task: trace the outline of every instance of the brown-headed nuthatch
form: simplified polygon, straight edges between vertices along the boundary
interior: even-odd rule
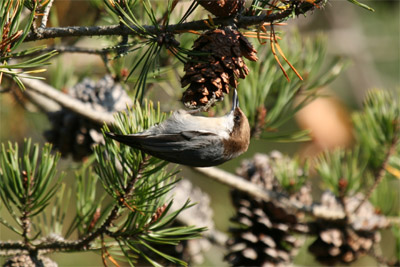
[[[193,116],[188,112],[183,110],[179,110],[173,113],[167,120],[144,131],[136,134],[122,135],[111,133],[106,133],[107,136],[118,141],[156,157],[164,160],[180,164],[198,167],[203,167],[219,165],[247,151],[250,140],[250,129],[247,117],[244,114],[239,107],[238,96],[235,88],[234,93],[232,110],[223,117],[213,117]]]

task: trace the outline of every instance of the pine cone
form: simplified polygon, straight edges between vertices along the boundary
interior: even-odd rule
[[[233,238],[229,240],[227,244],[229,252],[225,258],[228,261],[234,266],[287,266],[292,260],[302,242],[290,234],[291,229],[300,229],[297,220],[297,215],[295,211],[291,211],[274,202],[266,202],[249,196],[235,189],[232,193],[233,204],[237,210],[237,214],[231,221],[241,224],[243,227],[232,229]],[[254,156],[253,160],[242,162],[241,167],[236,171],[242,177],[266,189],[285,193],[275,176],[272,167],[275,161],[282,159],[282,155],[278,152],[273,152],[270,156],[258,154]],[[291,195],[293,197],[307,205],[312,201],[309,187],[303,186],[299,191]]]
[[[183,94],[182,100],[186,107],[191,108],[196,108],[207,104],[214,94],[217,100],[222,98],[224,93],[229,93],[230,86],[236,88],[238,84],[237,78],[244,79],[249,72],[249,70],[243,60],[242,55],[252,61],[257,61],[256,51],[248,40],[238,31],[226,27],[221,29],[210,30],[201,35],[194,43],[191,58],[184,66],[185,75],[181,78],[181,86],[184,87],[190,85]]]
[[[239,12],[240,10],[244,5],[245,1],[243,0],[214,0],[210,1],[204,0],[197,0],[198,3],[214,15],[218,17],[224,17],[233,15]]]
[[[57,263],[53,261],[49,258],[41,256],[36,257],[32,257],[28,255],[17,255],[10,258],[4,263],[3,267],[58,267]]]
[[[47,114],[52,125],[52,129],[44,133],[46,139],[50,142],[54,144],[54,148],[59,150],[64,158],[71,152],[74,160],[81,160],[92,153],[92,147],[94,144],[103,143],[104,141],[100,126],[64,108],[59,111]],[[105,76],[96,83],[94,81],[87,78],[68,90],[69,95],[86,103],[92,108],[98,111],[107,112],[117,112],[125,109],[127,105],[132,105],[132,102],[121,85],[115,83],[111,76]]]
[[[181,180],[176,185],[174,189],[170,192],[170,197],[175,198],[170,211],[173,212],[181,208],[185,204],[188,199],[197,204],[190,208],[185,210],[177,216],[171,227],[189,225],[194,225],[198,227],[207,227],[208,231],[214,229],[213,213],[210,204],[211,200],[207,193],[203,192],[200,188],[194,185],[188,180]],[[203,253],[211,248],[211,242],[205,238],[197,238],[199,239],[185,240],[181,241],[178,246],[156,246],[156,248],[168,255],[181,259],[190,264],[198,265],[204,262]],[[162,259],[159,259],[163,266],[172,266],[173,264]],[[158,259],[158,255],[153,255],[154,257]]]
[[[317,230],[318,238],[310,245],[309,250],[316,258],[320,262],[327,265],[332,265],[337,263],[348,264],[356,260],[360,256],[368,252],[374,244],[380,241],[380,234],[377,230],[387,227],[389,224],[385,217],[377,214],[373,206],[370,202],[365,202],[361,208],[354,214],[355,209],[363,198],[362,193],[352,197],[345,197],[344,202],[347,210],[350,215],[350,226],[343,220],[321,220],[315,223],[313,227]],[[322,196],[321,206],[331,211],[338,209],[343,210],[341,203],[332,192],[327,191]]]
[[[171,210],[175,211],[182,207],[188,199],[197,204],[194,206],[184,211],[178,215],[177,220],[175,224],[180,225],[195,225],[199,227],[207,227],[208,231],[214,229],[213,212],[210,206],[211,202],[209,195],[193,184],[188,180],[181,180],[176,186],[172,192],[174,196],[174,201]],[[203,238],[199,239],[193,239],[181,243],[183,255],[182,259],[189,263],[200,265],[204,261],[203,252],[208,250],[211,246],[210,240]]]

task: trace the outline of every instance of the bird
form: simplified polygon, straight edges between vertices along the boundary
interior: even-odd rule
[[[153,126],[142,132],[133,134],[123,135],[110,132],[105,132],[106,136],[131,147],[135,148],[160,159],[179,164],[195,167],[207,167],[219,165],[242,154],[247,151],[250,141],[250,127],[247,117],[239,107],[239,102],[236,88],[234,92],[231,110],[226,115],[219,117],[209,117],[192,115],[191,112],[181,109],[175,112],[167,119],[161,123]]]

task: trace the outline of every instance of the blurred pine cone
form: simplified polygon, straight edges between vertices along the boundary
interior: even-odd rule
[[[204,0],[197,0],[198,3],[214,15],[218,17],[224,17],[233,15],[239,12],[242,7],[244,6],[245,0],[214,0],[210,1]]]
[[[46,140],[54,144],[54,148],[60,151],[63,157],[67,156],[71,153],[74,160],[81,160],[92,153],[92,145],[104,142],[103,136],[100,130],[102,126],[94,123],[67,109],[64,108],[59,111],[47,114],[52,125],[52,129],[44,133]],[[88,105],[92,109],[103,112],[117,112],[125,109],[127,105],[132,105],[132,101],[119,83],[115,83],[111,76],[107,75],[97,82],[87,78],[68,90],[68,94],[73,97],[80,100]]]
[[[327,265],[331,265],[339,263],[348,264],[356,260],[360,256],[370,251],[373,245],[381,240],[380,234],[377,230],[388,227],[389,223],[385,217],[380,215],[376,214],[375,209],[369,201],[365,202],[356,213],[353,213],[363,197],[361,193],[351,197],[345,197],[344,201],[348,214],[350,214],[349,223],[344,220],[320,220],[314,223],[313,228],[317,232],[318,238],[309,246],[309,250],[316,258],[320,262]],[[323,193],[322,197],[321,206],[330,211],[338,209],[343,209],[341,203],[332,192],[328,191]]]
[[[185,75],[181,78],[181,87],[189,86],[183,94],[182,100],[186,107],[191,108],[196,108],[207,104],[214,94],[216,99],[221,99],[224,93],[229,93],[230,86],[236,88],[238,84],[237,78],[245,78],[249,71],[242,57],[243,56],[250,60],[257,61],[256,51],[248,40],[238,31],[226,27],[222,29],[209,30],[202,34],[194,43],[190,60],[184,66]]]
[[[291,261],[302,241],[297,239],[291,234],[291,230],[295,229],[301,231],[301,226],[298,222],[296,211],[292,211],[280,205],[279,202],[267,202],[257,199],[237,190],[232,190],[232,196],[233,204],[237,210],[237,214],[231,221],[238,223],[243,227],[231,229],[233,236],[227,243],[229,253],[224,258],[234,266],[287,266]],[[258,154],[256,154],[252,160],[242,162],[241,166],[236,172],[247,180],[269,190],[285,193],[274,173],[272,166],[278,161],[284,158],[279,152],[273,152],[270,156]],[[308,206],[312,201],[309,187],[303,185],[300,190],[290,195]],[[292,177],[295,181],[297,177]]]
[[[41,255],[37,257],[32,257],[28,255],[16,255],[10,258],[4,263],[3,267],[58,267],[57,263],[48,258]]]
[[[174,199],[170,212],[173,212],[180,209],[185,204],[188,199],[197,204],[185,210],[177,216],[171,227],[194,225],[198,227],[207,227],[208,230],[212,230],[215,228],[213,218],[213,211],[210,205],[211,201],[209,195],[193,184],[188,180],[181,180],[176,185],[174,189],[170,192],[170,197]],[[157,249],[169,255],[183,260],[191,265],[198,265],[204,263],[204,258],[203,253],[210,249],[211,245],[212,245],[208,239],[204,238],[196,238],[198,239],[185,240],[181,241],[177,246],[165,246],[167,245],[156,246]],[[151,255],[155,257],[161,262],[163,266],[176,266],[169,262],[168,262],[154,254]]]
[[[177,216],[176,225],[194,225],[198,227],[207,227],[208,230],[213,230],[215,227],[213,219],[213,211],[210,205],[211,204],[211,200],[208,194],[204,192],[198,187],[188,180],[182,180],[177,183],[175,187],[171,192],[174,198],[174,202],[170,210],[175,211],[181,208],[189,198],[196,205],[184,211]],[[211,244],[209,240],[205,238],[199,238],[185,241],[180,244],[181,248],[177,247],[178,251],[180,248],[182,252],[182,259],[191,264],[201,264],[204,260],[203,253],[211,247]]]

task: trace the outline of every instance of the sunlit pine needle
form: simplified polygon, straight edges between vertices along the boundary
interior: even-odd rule
[[[274,57],[283,73],[287,80],[290,81],[290,80],[280,61],[276,53],[275,48],[275,39],[273,38],[274,34],[273,27],[271,24],[270,42],[271,50],[274,56]]]
[[[303,80],[302,76],[299,73],[293,65],[288,61],[278,43],[274,32],[273,34],[274,38],[273,42],[274,42],[278,51],[283,58],[286,62],[299,78],[301,80]]]

